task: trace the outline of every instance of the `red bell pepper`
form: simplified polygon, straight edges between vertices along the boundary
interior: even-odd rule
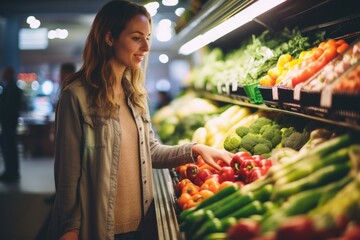
[[[195,182],[194,182],[197,186],[201,186],[206,180],[212,176],[212,172],[208,169],[201,169],[195,178]]]
[[[266,170],[267,170],[272,166],[272,162],[271,159],[264,159],[260,161],[258,165],[260,167]]]
[[[249,176],[250,172],[253,168],[257,167],[256,162],[252,159],[244,159],[240,167],[240,174],[242,179],[247,183],[248,181]]]
[[[234,172],[233,168],[229,166],[225,166],[221,168],[219,172],[219,183],[221,183],[225,181],[229,181],[234,182],[236,181],[237,177]]]
[[[251,155],[245,152],[237,152],[233,157],[230,163],[230,167],[232,167],[235,175],[239,175],[241,174],[240,169],[243,161],[247,159],[252,159]]]
[[[199,171],[199,167],[195,164],[191,164],[193,163],[189,164],[188,165],[186,169],[186,175],[189,180],[194,183],[195,183],[195,179],[200,170]]]
[[[260,155],[253,155],[252,157],[255,162],[258,167],[260,163],[264,158]]]
[[[267,170],[264,169],[259,167],[253,167],[248,173],[246,180],[246,184],[248,184],[254,181],[255,181],[260,178],[266,174]]]

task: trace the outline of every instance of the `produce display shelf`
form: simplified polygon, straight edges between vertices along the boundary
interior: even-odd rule
[[[206,92],[196,91],[204,98],[233,104],[237,104],[241,106],[260,109],[268,111],[273,111],[285,113],[305,118],[316,120],[321,122],[328,123],[341,127],[343,127],[354,130],[360,131],[360,125],[359,120],[360,118],[359,113],[333,110],[329,111],[322,108],[306,107],[308,108],[301,108],[297,105],[292,105],[288,103],[285,109],[283,105],[282,108],[273,108],[264,103],[262,104],[255,104],[242,101],[230,96],[218,95]]]
[[[174,178],[171,177],[171,173],[169,169],[153,169],[154,192],[154,196],[155,210],[157,222],[158,240],[169,240],[167,239],[175,240],[185,240],[184,234],[179,230],[179,224],[177,220],[176,203],[174,189]]]

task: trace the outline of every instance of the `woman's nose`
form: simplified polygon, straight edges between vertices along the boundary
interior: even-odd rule
[[[147,52],[148,51],[150,50],[150,44],[149,40],[144,40],[142,46],[142,50]]]

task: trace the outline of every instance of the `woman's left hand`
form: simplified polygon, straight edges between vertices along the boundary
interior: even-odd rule
[[[221,150],[217,149],[201,144],[194,144],[192,148],[192,152],[194,156],[196,156],[201,155],[204,161],[204,162],[218,170],[222,169],[221,168],[217,163],[218,160],[223,160],[225,163],[230,164],[230,162],[234,154],[229,152],[225,150]]]

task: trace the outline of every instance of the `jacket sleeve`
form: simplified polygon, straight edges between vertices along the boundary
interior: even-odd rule
[[[192,147],[194,143],[186,143],[179,145],[175,145],[173,146],[161,144],[156,137],[151,125],[150,117],[145,117],[145,125],[147,121],[149,131],[148,134],[151,154],[152,162],[154,168],[171,168],[179,166],[187,163],[194,162],[194,157],[192,154]]]
[[[60,235],[69,230],[76,230],[80,229],[81,215],[80,217],[79,194],[79,180],[81,176],[81,164],[82,129],[80,109],[77,97],[69,90],[65,90],[60,97],[56,113],[56,128],[55,151],[55,176],[56,198],[55,205],[58,214]]]

